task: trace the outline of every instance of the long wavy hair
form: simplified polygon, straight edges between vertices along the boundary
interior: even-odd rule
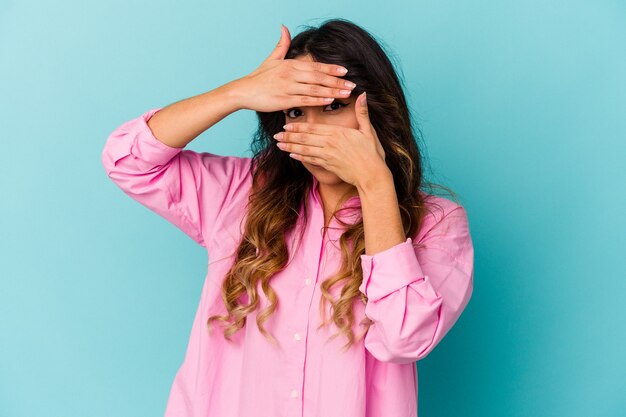
[[[253,156],[251,161],[252,185],[246,209],[245,231],[237,249],[235,262],[226,275],[221,288],[227,316],[215,315],[208,318],[207,325],[210,331],[212,322],[217,321],[225,325],[224,336],[227,340],[246,324],[246,316],[259,308],[260,301],[256,286],[260,283],[269,305],[257,314],[256,323],[261,333],[274,344],[278,342],[263,326],[277,308],[279,300],[270,283],[274,274],[284,269],[290,259],[285,233],[295,229],[299,219],[306,221],[307,215],[306,198],[313,185],[313,177],[300,161],[295,160],[274,145],[273,134],[283,130],[286,115],[281,111],[271,112],[256,112],[259,123],[251,145]],[[354,99],[365,90],[367,94],[369,116],[384,150],[386,162],[393,175],[405,236],[415,236],[427,211],[432,207],[426,200],[435,188],[446,190],[456,201],[456,194],[450,189],[424,180],[422,155],[416,141],[422,137],[418,128],[414,129],[401,82],[389,58],[377,40],[363,28],[345,19],[332,19],[324,22],[318,27],[306,26],[305,30],[292,38],[285,60],[309,54],[315,61],[340,65],[350,69],[344,78],[357,83],[350,96]],[[367,317],[359,324],[365,328],[356,339],[352,331],[354,321],[353,302],[367,303],[367,297],[358,290],[363,277],[360,255],[365,253],[363,221],[361,217],[356,223],[346,223],[337,216],[340,209],[334,211],[333,215],[344,229],[339,240],[342,262],[337,274],[326,279],[320,284],[322,296],[320,302],[321,326],[331,324],[325,317],[326,301],[331,305],[331,320],[339,331],[331,337],[344,334],[348,340],[344,350],[364,336],[372,322]],[[330,290],[336,285],[342,285],[339,298],[334,300]],[[301,235],[305,227],[305,223],[300,229]]]

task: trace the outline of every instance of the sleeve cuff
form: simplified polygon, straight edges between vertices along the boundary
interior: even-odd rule
[[[400,243],[392,247],[372,255],[368,255],[364,254],[360,255],[363,273],[363,279],[359,289],[363,293],[367,296],[369,301],[375,301],[384,297],[412,283],[421,279],[428,280],[428,277],[424,276],[422,269],[419,263],[412,243],[412,239],[408,237],[405,242]],[[437,294],[432,294],[435,298]]]
[[[169,161],[177,154],[182,151],[183,148],[172,147],[158,140],[153,133],[146,122],[161,108],[155,108],[147,111],[138,118],[138,122],[135,126],[135,133],[133,145],[131,151],[134,155],[143,160],[151,163],[155,165],[164,165]]]
[[[114,132],[113,136],[126,137],[124,141],[115,141],[110,144],[110,152],[113,164],[130,153],[130,154],[143,161],[149,166],[155,166],[164,165],[183,149],[169,146],[157,139],[146,122],[158,111],[163,107],[159,107],[148,110],[140,116],[128,122],[121,126]]]

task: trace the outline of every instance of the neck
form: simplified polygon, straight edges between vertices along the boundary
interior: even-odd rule
[[[350,184],[345,183],[334,185],[329,185],[321,183],[313,176],[313,188],[317,187],[317,191],[324,213],[325,225],[328,225],[332,214],[348,200],[359,196],[357,188]]]

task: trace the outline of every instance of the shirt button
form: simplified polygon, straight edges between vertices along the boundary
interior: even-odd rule
[[[310,285],[312,281],[310,280],[312,279],[307,278],[305,281],[306,286],[307,285]]]
[[[298,396],[298,391],[294,389],[294,390],[291,391],[291,397],[293,398],[297,398]]]
[[[301,339],[301,337],[299,333],[295,333],[293,336],[295,340],[300,341]]]

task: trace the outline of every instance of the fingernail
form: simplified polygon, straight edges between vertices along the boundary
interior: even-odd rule
[[[361,106],[364,107],[367,105],[367,101],[366,92],[365,93],[364,91],[363,96],[361,103]]]
[[[350,81],[345,81],[344,85],[350,88],[354,88],[356,85],[356,84]]]
[[[337,69],[337,72],[344,75],[348,72],[348,69],[343,67],[341,67]]]

